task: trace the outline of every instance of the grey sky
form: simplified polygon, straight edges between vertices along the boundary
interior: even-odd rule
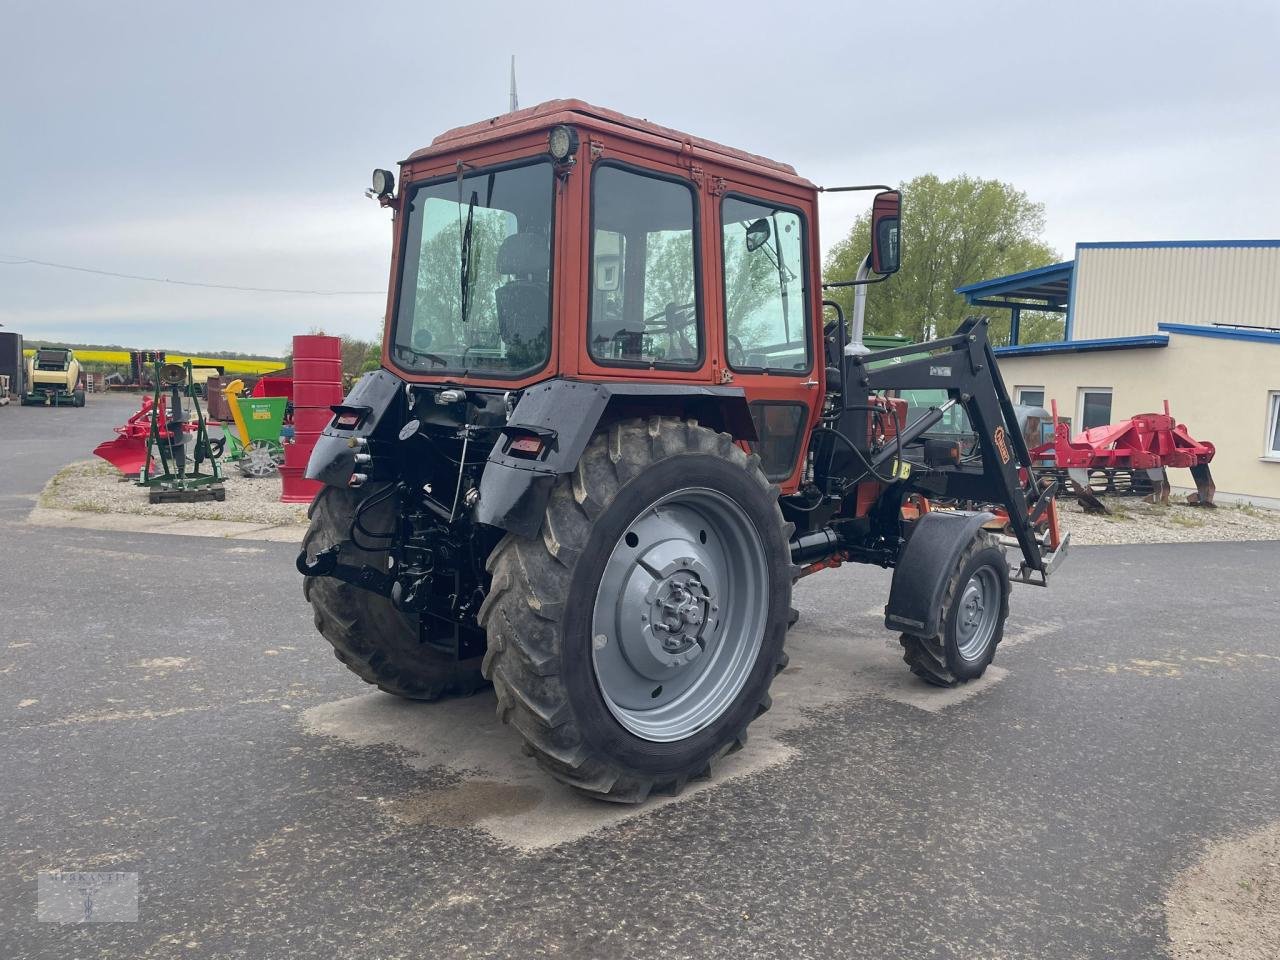
[[[521,103],[577,97],[786,161],[818,183],[896,182],[926,171],[1007,179],[1046,206],[1048,240],[1066,258],[1077,240],[1280,237],[1280,3],[1245,3],[762,3],[498,4],[89,2],[0,0],[0,256],[28,257],[123,272],[239,285],[342,290],[385,290],[389,249],[388,216],[361,195],[371,167],[391,165],[444,129],[505,111],[508,56],[517,55]],[[319,297],[196,289],[91,276],[33,266],[0,266],[0,323],[25,335],[138,346],[281,352],[292,334],[314,327],[375,337],[385,305],[381,296]],[[829,198],[821,222],[825,247],[841,235],[859,209],[855,200]]]

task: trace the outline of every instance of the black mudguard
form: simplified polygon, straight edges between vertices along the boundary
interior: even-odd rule
[[[356,449],[350,442],[353,438],[371,439],[384,423],[389,430],[398,430],[405,419],[404,411],[407,404],[404,388],[405,382],[386,370],[380,369],[361,377],[345,400],[332,408],[336,415],[349,414],[358,417],[355,426],[347,428],[337,426],[337,417],[327,426],[318,439],[309,459],[305,476],[329,485],[346,488],[354,470]]]
[[[632,383],[611,384],[554,379],[525,390],[490,454],[480,482],[475,519],[524,537],[535,537],[541,525],[548,498],[557,478],[574,470],[592,436],[603,423],[630,417],[656,415],[691,417],[708,426],[731,434],[735,439],[752,440],[757,438],[745,396],[741,388]],[[507,454],[512,440],[533,435],[543,439],[542,451],[535,459]]]
[[[994,515],[988,512],[934,511],[925,514],[913,523],[911,532],[895,567],[889,599],[885,609],[885,624],[888,629],[929,637],[936,635],[940,628],[940,607],[948,579],[954,570],[961,553],[971,544],[978,532]]]

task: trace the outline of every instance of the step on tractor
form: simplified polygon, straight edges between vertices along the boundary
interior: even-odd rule
[[[1068,548],[1057,527],[1056,481],[1037,477],[989,343],[987,320],[975,316],[943,339],[868,353],[824,291],[885,279],[899,268],[900,194],[877,186],[873,198],[871,252],[857,278],[821,280],[817,187],[786,165],[576,101],[555,101],[445,133],[401,163],[399,176],[377,169],[369,195],[392,212],[393,260],[382,368],[359,379],[317,441],[306,475],[323,483],[297,563],[318,629],[349,669],[386,692],[423,701],[493,685],[499,714],[546,772],[586,795],[631,803],[709,775],[716,759],[745,745],[748,725],[770,707],[770,683],[785,666],[793,584],[803,577],[850,561],[893,568],[885,625],[900,634],[906,663],[924,681],[946,687],[981,677],[1002,638],[1012,581],[1042,585]],[[974,444],[929,434],[957,406],[965,411]],[[938,404],[912,410],[902,393],[934,390]]]

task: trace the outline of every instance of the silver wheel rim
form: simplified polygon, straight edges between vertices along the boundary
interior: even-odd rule
[[[975,571],[962,591],[956,617],[956,629],[957,649],[961,658],[970,663],[979,660],[984,656],[994,634],[998,620],[1001,601],[1001,587],[995,571],[990,566],[984,566]]]
[[[610,712],[629,732],[649,741],[668,742],[685,739],[719,718],[738,697],[758,658],[768,617],[768,566],[763,540],[742,507],[723,494],[707,488],[685,488],[666,495],[642,511],[623,534],[604,566],[592,616],[592,656],[597,685]]]
[[[276,451],[268,441],[255,440],[245,449],[242,464],[242,471],[249,476],[257,478],[263,478],[272,475],[278,471],[279,462]]]

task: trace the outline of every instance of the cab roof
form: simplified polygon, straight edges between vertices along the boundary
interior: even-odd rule
[[[559,99],[451,129],[434,138],[430,145],[412,153],[402,165],[472,146],[564,123],[582,129],[614,134],[632,140],[661,140],[660,146],[679,151],[683,149],[694,155],[703,155],[725,164],[751,170],[812,189],[815,185],[798,175],[792,166],[647,121],[573,99]]]

